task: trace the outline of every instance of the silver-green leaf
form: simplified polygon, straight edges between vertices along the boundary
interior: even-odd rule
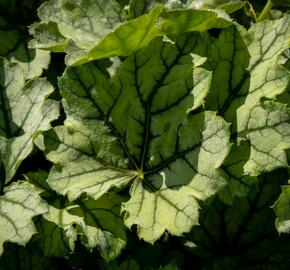
[[[43,131],[50,129],[50,122],[58,117],[58,103],[52,100],[46,99],[53,90],[53,88],[49,82],[41,78],[34,79],[25,83],[23,71],[19,65],[14,63],[10,63],[2,58],[0,60],[0,88],[1,86],[0,96],[0,152],[4,166],[7,181],[11,180],[20,164],[30,153],[33,148],[33,139]]]
[[[0,236],[0,256],[3,252],[3,244],[8,241],[22,245],[25,245],[30,239],[32,235],[36,233],[36,230],[32,220],[33,217],[39,215],[46,213],[48,209],[47,205],[42,200],[39,195],[40,190],[36,188],[32,185],[26,182],[17,182],[10,185],[5,191],[4,195],[0,195],[0,223],[1,227]]]

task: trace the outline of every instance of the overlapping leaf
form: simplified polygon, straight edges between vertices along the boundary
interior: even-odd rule
[[[55,128],[46,134],[45,139],[47,158],[55,164],[50,173],[48,182],[52,188],[63,195],[67,194],[72,201],[84,193],[96,199],[113,187],[121,187],[132,181],[131,198],[123,207],[127,226],[137,225],[139,236],[150,242],[155,242],[167,229],[171,234],[180,235],[198,223],[198,208],[197,199],[203,200],[218,190],[226,181],[218,169],[229,150],[227,124],[212,112],[192,112],[187,114],[188,109],[200,107],[202,103],[200,96],[205,96],[208,90],[210,73],[202,68],[193,64],[194,57],[190,54],[200,35],[183,36],[176,45],[157,39],[147,48],[128,58],[120,67],[115,77],[111,80],[92,64],[67,69],[59,83],[67,118],[64,125]]]
[[[245,171],[254,174],[264,171],[269,171],[276,168],[285,166],[286,160],[284,150],[289,147],[289,141],[288,126],[286,118],[289,111],[280,107],[282,105],[265,103],[260,105],[264,109],[257,113],[256,105],[262,97],[270,98],[274,98],[285,91],[289,83],[290,75],[289,71],[279,63],[279,56],[285,49],[289,48],[290,36],[290,15],[279,20],[273,21],[265,21],[257,24],[250,29],[246,37],[248,40],[248,47],[251,57],[250,63],[248,68],[250,72],[251,76],[249,83],[249,92],[245,100],[245,104],[237,110],[238,132],[251,141],[251,154],[248,162],[245,166]],[[268,147],[267,142],[262,143],[257,140],[257,133],[252,133],[251,128],[257,128],[265,141],[264,136],[273,138],[272,144]],[[274,146],[273,143],[276,139],[278,135],[281,141],[278,146]],[[260,125],[263,121],[263,126]],[[258,121],[257,116],[260,117]]]
[[[98,248],[104,259],[108,261],[116,258],[124,247],[126,242],[126,237],[123,223],[119,214],[120,212],[120,205],[122,201],[116,194],[111,194],[108,196],[104,196],[97,201],[91,200],[90,199],[79,201],[75,204],[70,205],[66,205],[65,200],[56,200],[53,205],[49,206],[49,211],[45,216],[41,223],[43,227],[41,231],[44,234],[46,241],[42,243],[46,255],[55,255],[60,256],[66,253],[73,252],[74,248],[74,243],[77,239],[77,234],[80,234],[80,241],[89,249]],[[49,234],[49,227],[51,227],[53,234]],[[52,250],[53,245],[56,250]]]
[[[46,204],[42,201],[39,195],[40,191],[32,185],[28,183],[24,182],[17,182],[9,186],[4,195],[0,196],[0,223],[1,227],[0,238],[0,256],[3,252],[3,244],[7,241],[24,245],[29,241],[32,235],[36,232],[32,219],[34,216],[46,213],[48,209]]]
[[[274,168],[281,167],[288,167],[287,156],[285,150],[290,148],[290,110],[283,104],[267,101],[269,102],[258,102],[251,110],[249,116],[247,125],[245,129],[247,134],[246,137],[251,141],[251,152],[250,157],[244,167],[245,172],[249,172],[253,174],[263,171],[270,171]]]
[[[21,68],[16,64],[10,63],[1,57],[0,62],[0,118],[0,151],[7,182],[12,178],[21,162],[27,157],[32,150],[33,146],[33,139],[41,132],[50,129],[50,122],[58,117],[58,103],[52,100],[46,100],[47,97],[53,90],[52,86],[44,79],[34,79],[25,84],[24,76]]]
[[[65,197],[57,197],[53,191],[46,184],[47,173],[41,171],[36,173],[31,173],[27,175],[27,180],[44,190],[42,195],[48,202],[48,212],[43,215],[37,222],[37,228],[40,233],[39,242],[44,252],[45,256],[67,256],[75,250],[75,241],[78,239],[90,250],[96,247],[98,248],[103,258],[108,261],[116,258],[124,247],[126,242],[125,226],[120,215],[120,208],[121,204],[124,199],[120,196],[114,193],[107,194],[103,196],[97,201],[90,199],[79,199],[73,203],[69,203]]]
[[[72,226],[75,226],[73,222],[71,223],[67,222],[69,215],[68,215],[66,207],[68,204],[64,197],[59,197],[51,191],[46,181],[48,173],[43,171],[39,171],[37,172],[32,172],[25,175],[25,179],[30,183],[38,187],[41,191],[41,196],[47,203],[48,211],[42,216],[36,219],[35,223],[38,234],[35,238],[37,239],[36,243],[39,245],[45,257],[67,257],[74,251],[75,247],[75,242],[77,239],[77,230]],[[82,219],[77,217],[77,220]]]
[[[55,0],[44,3],[39,10],[40,23],[32,25],[31,32],[36,38],[29,44],[35,48],[44,48],[56,51],[66,51],[68,54],[67,62],[71,64],[77,61],[86,62],[92,60],[93,57],[100,58],[111,56],[107,54],[117,55],[131,52],[137,49],[141,46],[147,45],[156,35],[158,31],[156,24],[157,17],[161,11],[160,7],[150,14],[131,22],[126,23],[125,17],[116,1],[112,0],[106,1],[101,0],[95,1],[81,1],[77,4],[66,0],[56,1]]]
[[[264,21],[256,24],[246,32],[240,28],[231,27],[223,30],[218,39],[209,45],[209,56],[211,60],[208,64],[213,68],[213,79],[210,93],[205,104],[207,108],[215,110],[227,120],[232,123],[232,138],[246,139],[250,141],[250,154],[249,159],[244,166],[244,172],[254,175],[287,165],[284,149],[289,148],[289,140],[287,118],[289,113],[282,105],[263,101],[262,98],[272,99],[286,90],[289,82],[289,73],[280,63],[279,56],[289,46],[290,34],[289,28],[290,16],[275,21]],[[279,144],[276,143],[279,136]]]

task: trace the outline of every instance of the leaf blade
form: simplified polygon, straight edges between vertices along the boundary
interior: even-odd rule
[[[38,215],[43,214],[47,212],[47,205],[43,202],[39,196],[40,191],[32,185],[25,182],[18,182],[12,184],[5,192],[5,194],[0,197],[0,221],[2,229],[0,235],[0,254],[4,253],[3,252],[3,243],[7,241],[17,243],[21,245],[25,245],[30,239],[32,235],[36,233],[35,227],[32,221],[32,217]]]

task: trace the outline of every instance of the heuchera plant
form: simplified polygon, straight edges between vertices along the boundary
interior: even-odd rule
[[[40,0],[5,0],[0,3],[0,263],[0,269],[238,269],[289,269],[290,231],[290,187],[286,185],[289,178],[290,120],[290,28],[289,1],[160,0],[50,0],[45,2]]]

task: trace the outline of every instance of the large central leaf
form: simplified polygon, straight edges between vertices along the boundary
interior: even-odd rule
[[[222,177],[218,169],[229,151],[228,125],[212,112],[193,109],[199,108],[208,90],[211,77],[211,73],[200,67],[193,61],[199,58],[191,54],[199,36],[195,35],[181,38],[176,45],[157,39],[152,42],[150,46],[125,60],[114,77],[110,79],[92,64],[74,68],[68,68],[59,83],[67,118],[64,124],[47,133],[45,141],[47,152],[47,158],[55,164],[50,173],[48,182],[52,188],[63,195],[67,194],[70,200],[74,200],[83,193],[96,199],[113,187],[121,187],[132,180],[131,199],[122,206],[125,213],[125,223],[130,227],[135,223],[138,228],[139,236],[150,242],[155,242],[167,229],[171,234],[180,235],[189,230],[198,221],[198,206],[197,199],[204,199],[211,195],[224,185],[226,180]]]

